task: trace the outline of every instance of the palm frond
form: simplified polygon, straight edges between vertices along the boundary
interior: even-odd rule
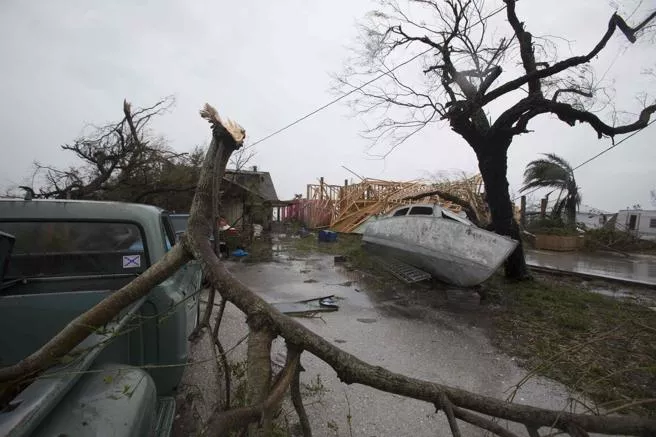
[[[571,166],[568,161],[567,161],[561,157],[553,153],[548,153],[543,156],[547,156],[548,160],[553,163],[561,167],[570,173],[573,173],[573,170]]]
[[[561,217],[564,211],[570,222],[574,223],[575,219],[576,211],[581,202],[581,197],[574,176],[574,172],[572,166],[564,159],[553,153],[543,154],[544,158],[540,158],[532,161],[528,164],[524,172],[524,178],[523,185],[520,190],[522,192],[535,188],[552,188],[561,192],[556,201],[552,211],[553,217]],[[560,197],[564,191],[567,195]]]
[[[528,164],[524,172],[524,183],[520,191],[525,191],[532,188],[552,187],[557,189],[566,190],[569,192],[576,188],[573,172],[568,162],[553,153],[543,155],[547,158],[536,159]]]

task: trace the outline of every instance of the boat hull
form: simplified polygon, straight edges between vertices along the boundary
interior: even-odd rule
[[[462,287],[476,286],[486,280],[494,273],[517,246],[517,242],[509,238],[452,220],[433,216],[403,216],[383,218],[369,223],[363,235],[366,250],[380,255],[393,257],[429,273],[440,280]]]

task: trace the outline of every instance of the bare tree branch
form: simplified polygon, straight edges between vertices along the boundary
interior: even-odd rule
[[[175,245],[158,263],[151,266],[131,282],[106,298],[100,304],[96,305],[76,318],[44,345],[36,351],[16,364],[0,369],[0,383],[23,379],[41,371],[51,365],[78,345],[98,327],[108,323],[125,308],[149,293],[152,288],[159,284],[191,259],[190,254],[179,245]]]
[[[503,437],[510,437],[515,435],[476,413],[523,424],[530,428],[549,427],[570,432],[612,434],[647,436],[656,434],[656,420],[631,416],[602,416],[570,413],[517,404],[469,392],[461,389],[398,374],[381,367],[369,364],[342,350],[288,316],[282,314],[231,275],[220,261],[209,242],[214,210],[212,205],[213,183],[216,177],[222,179],[229,156],[243,144],[244,132],[237,124],[221,120],[214,108],[206,106],[201,113],[210,123],[212,128],[212,141],[200,172],[198,187],[191,208],[188,231],[182,239],[165,257],[124,288],[113,294],[75,320],[39,351],[17,364],[0,370],[0,382],[6,382],[34,374],[69,351],[96,327],[109,320],[186,262],[191,252],[206,273],[211,286],[221,291],[223,297],[245,313],[252,331],[265,330],[283,337],[288,345],[287,363],[264,400],[246,407],[213,414],[207,427],[214,435],[266,417],[278,404],[297,374],[300,351],[312,353],[332,367],[343,382],[348,384],[359,383],[387,392],[424,401],[451,409],[453,417],[473,424]],[[546,99],[539,100],[551,104],[559,104]]]
[[[505,0],[507,16],[510,23],[519,42],[521,59],[526,73],[528,74],[535,73],[537,69],[533,46],[532,37],[531,33],[524,30],[524,25],[520,23],[515,11],[515,0]],[[540,94],[541,90],[540,82],[539,78],[536,77],[528,79],[529,91],[529,95]]]
[[[484,105],[509,92],[517,89],[530,81],[545,78],[559,73],[565,70],[590,61],[593,58],[605,47],[617,28],[619,28],[628,40],[632,43],[636,41],[635,33],[656,17],[656,11],[653,12],[638,25],[633,28],[627,25],[623,18],[616,14],[612,15],[609,21],[608,29],[596,46],[586,55],[572,57],[540,70],[533,71],[523,76],[506,83],[493,90],[484,96],[481,103]]]
[[[552,101],[557,101],[558,95],[562,93],[574,93],[587,97],[592,98],[593,94],[589,92],[581,90],[577,88],[563,88],[565,89],[560,89],[556,90],[552,97]]]
[[[447,396],[443,392],[440,398],[439,407],[444,410],[445,414],[446,414],[450,429],[453,437],[462,437],[453,411],[453,406]]]
[[[301,427],[302,437],[312,437],[312,432],[310,424],[302,399],[300,389],[300,376],[301,366],[299,362],[290,389],[292,402],[297,413]]]
[[[489,419],[482,417],[462,408],[456,407],[454,405],[453,410],[455,416],[464,421],[491,432],[501,437],[518,437],[516,434]]]
[[[274,406],[279,404],[291,383],[297,370],[299,364],[300,354],[294,351],[294,349],[288,349],[286,363],[277,381],[272,388],[267,397],[263,401],[251,406],[232,409],[221,413],[212,415],[205,428],[204,435],[217,436],[222,436],[229,435],[230,431],[260,420],[266,412],[271,410]]]

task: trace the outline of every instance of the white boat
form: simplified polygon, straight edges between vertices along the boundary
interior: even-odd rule
[[[437,205],[427,204],[413,204],[397,208],[387,215],[370,221],[364,230],[363,239],[366,250],[377,254],[394,258],[431,274],[442,281],[464,287],[478,285],[490,277],[508,257],[518,244],[515,240],[477,227],[467,219]]]

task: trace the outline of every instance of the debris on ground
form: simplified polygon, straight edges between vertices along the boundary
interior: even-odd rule
[[[387,271],[407,284],[415,283],[431,279],[432,275],[431,274],[396,259],[390,258],[374,257],[377,263]]]
[[[316,313],[337,311],[339,307],[335,300],[336,299],[334,295],[330,295],[321,297],[293,302],[280,302],[270,304],[282,313],[292,316],[308,316]]]
[[[238,258],[248,256],[248,252],[241,248],[237,248],[239,249],[234,250],[231,255]]]
[[[327,230],[320,230],[318,234],[318,241],[321,242],[336,242],[338,238],[338,234],[335,232]]]

